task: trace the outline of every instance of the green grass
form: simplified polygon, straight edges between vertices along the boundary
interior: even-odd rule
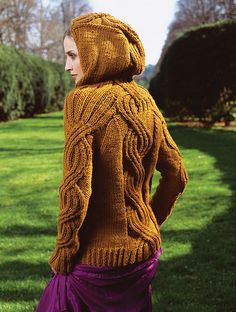
[[[233,205],[235,185],[235,132],[231,131],[183,128],[170,124],[169,129],[181,150],[190,180],[184,193],[178,202],[171,216],[161,228],[163,244],[163,254],[160,259],[157,275],[153,283],[153,311],[199,312],[234,311],[235,275],[235,234]],[[58,210],[58,187],[62,177],[63,145],[63,119],[62,112],[57,112],[0,124],[0,136],[1,146],[0,161],[1,165],[0,216],[0,312],[33,311],[43,290],[49,279],[50,269],[47,262],[54,247],[56,235],[56,222]],[[153,180],[152,193],[160,177],[157,171]]]
[[[153,287],[154,311],[194,311],[198,312],[235,311],[235,228],[234,224],[235,220],[234,206],[235,192],[235,132],[231,131],[177,127],[173,125],[168,128],[180,148],[187,168],[190,180],[184,193],[175,208],[171,216],[163,225],[161,229],[163,244],[163,254],[160,260],[158,270]],[[155,181],[158,182],[158,176]]]

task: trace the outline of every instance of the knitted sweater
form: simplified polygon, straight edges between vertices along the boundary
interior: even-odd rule
[[[185,188],[188,178],[179,149],[171,137],[164,119],[156,104],[148,91],[133,80],[133,75],[142,73],[144,66],[144,52],[143,47],[136,33],[126,24],[105,13],[91,13],[71,20],[70,29],[78,49],[84,76],[66,96],[64,104],[64,129],[65,133],[63,177],[59,187],[59,199],[58,230],[55,248],[49,260],[50,266],[60,273],[66,274],[71,272],[75,263],[79,263],[100,266],[110,266],[119,267],[146,259],[161,247],[160,226],[170,214],[178,198]],[[152,198],[150,198],[151,183],[155,168],[162,174],[159,184]]]

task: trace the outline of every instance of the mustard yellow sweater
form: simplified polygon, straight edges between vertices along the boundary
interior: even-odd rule
[[[72,271],[75,263],[79,263],[100,266],[122,266],[147,259],[161,246],[160,226],[170,214],[178,198],[183,191],[188,180],[188,176],[179,150],[169,133],[164,119],[152,97],[146,89],[136,84],[132,76],[142,73],[144,66],[144,54],[143,47],[136,33],[126,24],[105,13],[89,13],[71,21],[70,28],[78,49],[84,76],[66,96],[64,106],[64,128],[65,134],[63,179],[59,187],[59,200],[58,231],[55,248],[49,260],[50,266],[60,273],[66,274]],[[155,169],[161,172],[159,184],[152,198],[150,198],[151,183]]]

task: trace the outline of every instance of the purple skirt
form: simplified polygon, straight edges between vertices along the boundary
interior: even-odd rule
[[[73,271],[66,275],[59,273],[55,274],[51,271],[51,277],[42,294],[35,312],[152,312],[152,292],[151,283],[156,273],[157,269],[158,260],[162,252],[162,247],[157,252],[145,261],[139,263],[131,264],[121,268],[95,266],[80,264],[75,265]]]

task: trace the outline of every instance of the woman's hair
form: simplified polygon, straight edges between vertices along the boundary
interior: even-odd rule
[[[72,37],[71,34],[69,27],[64,33],[63,37],[63,41],[66,36]]]

